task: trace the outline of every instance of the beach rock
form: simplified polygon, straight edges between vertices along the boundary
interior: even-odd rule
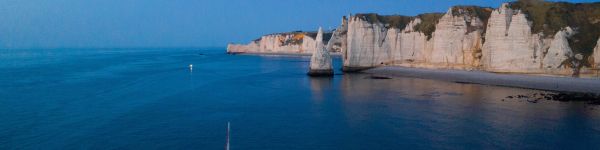
[[[308,75],[313,76],[333,76],[333,72],[332,59],[329,53],[325,48],[322,41],[323,35],[322,29],[320,27],[319,29],[316,38],[315,50],[312,54]]]
[[[549,100],[553,101],[570,102],[570,101],[575,102],[586,102],[587,104],[596,105],[600,104],[600,95],[592,93],[567,92],[557,92],[545,91],[541,91],[537,93],[529,93],[526,95],[512,95],[505,97],[507,98],[515,100],[533,103],[536,103],[541,100]]]

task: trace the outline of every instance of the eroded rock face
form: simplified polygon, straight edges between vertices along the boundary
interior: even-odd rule
[[[567,39],[575,33],[569,26],[559,31],[552,36],[544,36],[543,33],[532,33],[531,24],[527,19],[526,15],[518,10],[513,10],[509,8],[508,4],[503,4],[500,8],[494,11],[491,16],[488,23],[489,25],[486,33],[485,42],[483,48],[483,57],[482,62],[486,71],[499,72],[528,73],[570,74],[573,71],[562,64],[569,58],[574,56]]]
[[[432,68],[464,69],[469,70],[475,69],[496,72],[529,73],[574,74],[574,70],[569,68],[574,65],[564,65],[568,60],[572,60],[575,56],[569,45],[569,38],[578,32],[568,26],[550,36],[543,35],[544,32],[532,33],[531,22],[527,20],[527,15],[518,10],[512,10],[507,3],[496,9],[466,6],[462,6],[450,8],[437,22],[431,38],[427,38],[426,34],[415,30],[415,26],[422,23],[422,18],[414,17],[403,29],[390,27],[389,22],[377,21],[371,21],[373,16],[358,15],[349,17],[347,31],[347,49],[343,50],[344,70],[349,71],[385,65],[392,65],[413,67]],[[594,59],[594,63],[598,63],[599,59]],[[598,51],[594,56],[600,55]]]
[[[569,27],[568,27],[560,31],[555,34],[546,53],[543,57],[542,65],[544,70],[548,72],[565,73],[569,72],[563,64],[563,62],[571,57],[575,56],[569,46],[568,38],[574,34],[574,31]]]
[[[346,17],[344,17],[343,16],[341,25],[332,33],[331,39],[327,42],[326,49],[331,52],[342,52],[342,50],[345,50],[347,45],[346,42],[347,40],[348,22]]]
[[[432,38],[428,38],[423,32],[415,31],[414,27],[423,21],[418,17],[414,17],[412,21],[408,22],[403,29],[391,27],[385,22],[370,22],[365,18],[361,18],[360,15],[355,16],[351,16],[348,25],[347,44],[347,52],[343,53],[344,63],[344,70],[348,71],[385,65],[395,65],[416,67],[437,68],[451,68],[470,69],[478,66],[482,42],[482,36],[484,25],[480,18],[463,13],[463,9],[451,9],[440,19]]]
[[[312,54],[308,75],[313,76],[332,76],[333,74],[332,59],[330,55],[328,50],[326,50],[324,46],[322,41],[323,37],[323,33],[321,28],[319,28],[318,33],[316,37],[315,51]]]
[[[413,27],[421,22],[421,18],[416,18],[408,24],[402,31],[398,32],[393,29],[389,32],[395,39],[392,47],[393,49],[393,64],[426,64],[431,59],[427,56],[430,56],[433,48],[433,42],[427,40],[427,36],[421,32],[415,31]]]
[[[482,20],[461,9],[456,9],[450,8],[445,15],[441,18],[436,26],[433,39],[433,50],[431,54],[430,64],[438,66],[448,66],[445,68],[455,68],[464,69],[476,67],[479,65],[477,55],[481,51],[482,43],[482,30],[484,27]],[[468,28],[473,28],[472,31]]]
[[[600,37],[597,42],[596,46],[594,50],[592,58],[593,58],[593,67],[597,68],[595,69],[600,69]]]
[[[316,44],[315,37],[316,33],[312,32],[290,32],[288,33],[284,33],[272,34],[263,36],[259,39],[253,41],[248,44],[228,44],[227,49],[227,53],[282,53],[305,54],[311,54],[314,50]]]
[[[540,39],[539,35],[531,33],[531,28],[527,20],[525,15],[517,11],[510,9],[507,4],[503,4],[500,8],[492,12],[491,16],[488,23],[488,27],[485,38],[483,49],[482,63],[485,70],[497,72],[531,72],[540,71],[542,51],[546,49],[544,45],[544,41]]]
[[[385,24],[381,22],[370,22],[360,16],[351,16],[348,22],[347,49],[343,51],[342,55],[343,59],[343,70],[351,72],[378,66],[394,64],[404,62],[413,62],[417,61],[424,62],[426,58],[425,50],[427,46],[426,43],[428,43],[425,35],[419,32],[415,32],[412,27],[417,23],[421,23],[419,19],[415,19],[407,24],[405,30],[401,29],[389,27],[389,24]]]
[[[347,49],[343,55],[343,70],[348,71],[358,70],[367,68],[377,66],[385,61],[391,60],[382,57],[390,56],[390,48],[384,40],[386,38],[387,32],[383,24],[377,22],[371,23],[364,19],[355,16],[351,16],[348,21],[347,44]]]

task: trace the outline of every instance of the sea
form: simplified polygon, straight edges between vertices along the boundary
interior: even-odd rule
[[[310,56],[246,55],[227,55],[224,48],[118,48],[74,49],[34,49],[0,50],[0,149],[224,149],[227,138],[227,123],[230,123],[229,141],[231,149],[249,150],[286,149],[314,150],[321,149],[388,149],[392,150],[405,149],[600,149],[600,107],[583,102],[565,102],[548,100],[532,101],[525,99],[510,99],[506,96],[545,92],[530,89],[458,83],[406,77],[375,78],[369,73],[341,73],[341,58],[335,57],[334,61],[335,73],[333,77],[307,77]]]

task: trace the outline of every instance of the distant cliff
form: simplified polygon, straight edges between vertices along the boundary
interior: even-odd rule
[[[343,17],[341,25],[334,31],[326,47],[331,51],[341,51],[343,60],[343,71],[353,71],[380,66],[398,66],[428,68],[437,68],[471,70],[480,70],[494,72],[574,75],[582,73],[589,73],[600,67],[600,3],[581,3],[547,2],[539,0],[520,0],[502,4],[498,9],[474,6],[455,6],[450,8],[444,13],[430,13],[413,16],[404,16],[396,15],[388,16],[373,14],[359,14]],[[250,49],[262,51],[268,49],[272,52],[277,48],[267,48],[266,44],[262,44],[265,37],[261,40],[244,46]],[[280,50],[287,52],[297,51],[301,53],[308,53],[312,51],[302,47]],[[276,41],[274,45],[286,45],[281,43]],[[230,48],[235,50],[240,48]]]
[[[296,32],[277,33],[273,34],[265,35],[258,39],[254,40],[248,44],[229,44],[227,47],[227,52],[230,53],[291,53],[310,54],[315,51],[316,43],[315,39],[317,35],[317,32],[312,32],[294,31]],[[324,33],[323,38],[323,43],[327,43],[331,37],[333,33]]]

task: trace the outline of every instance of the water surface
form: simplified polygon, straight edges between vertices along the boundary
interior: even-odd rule
[[[443,149],[595,149],[600,148],[600,108],[580,102],[541,101],[537,103],[515,100],[503,100],[507,95],[526,94],[540,92],[535,90],[470,84],[464,84],[412,78],[373,79],[367,74],[353,74],[337,75],[332,78],[311,78],[306,75],[309,57],[275,56],[225,55],[223,49],[53,49],[49,50],[1,50],[0,59],[0,149],[222,149],[225,142],[226,121],[232,124],[231,149],[424,149],[438,148]],[[333,64],[339,69],[339,59]],[[194,64],[193,70],[189,70],[188,64]]]

